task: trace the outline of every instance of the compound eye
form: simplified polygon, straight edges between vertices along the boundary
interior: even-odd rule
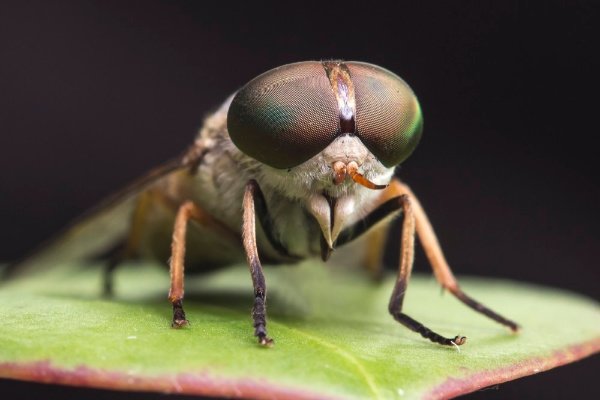
[[[337,102],[321,62],[301,62],[283,66],[269,71],[257,77],[244,86],[235,96],[228,111],[227,126],[231,140],[242,152],[266,165],[281,169],[294,167],[306,161],[321,151],[334,140],[339,133],[340,127]]]
[[[385,69],[371,64],[358,62],[348,62],[347,64],[355,90],[356,106],[356,134],[370,151],[387,167],[398,165],[410,155],[416,147],[421,137],[423,121],[419,104],[416,97],[411,89],[400,77]]]

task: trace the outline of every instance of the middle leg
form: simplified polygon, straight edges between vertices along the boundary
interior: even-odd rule
[[[172,327],[178,328],[188,324],[182,304],[184,293],[184,265],[186,246],[186,237],[188,222],[193,220],[217,233],[221,237],[226,238],[233,242],[239,243],[239,239],[237,235],[207,213],[192,201],[188,201],[179,206],[176,217],[173,231],[171,249],[170,268],[171,284],[168,298],[172,305],[173,309],[173,314]]]

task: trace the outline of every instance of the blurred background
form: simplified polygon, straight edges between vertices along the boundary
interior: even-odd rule
[[[548,1],[535,3],[512,1],[312,3],[272,4],[147,0],[143,1],[25,1],[0,3],[0,212],[3,228],[0,232],[0,262],[7,262],[22,256],[88,208],[154,166],[180,153],[192,140],[204,117],[240,86],[265,70],[294,61],[329,58],[366,61],[383,66],[403,77],[417,93],[424,113],[425,127],[422,143],[397,173],[412,186],[427,210],[456,274],[501,277],[564,288],[599,299],[600,275],[598,267],[600,186],[598,176],[598,6],[594,1]],[[556,398],[597,393],[591,372],[600,368],[598,357],[531,378],[502,385],[500,389],[472,395],[499,398],[541,395]],[[417,259],[416,271],[429,271],[422,254]],[[0,381],[6,390],[22,387],[17,382]],[[63,397],[74,393],[61,388]]]

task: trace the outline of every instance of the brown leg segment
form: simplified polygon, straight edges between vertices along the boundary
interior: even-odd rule
[[[177,213],[173,232],[171,250],[170,267],[171,285],[168,297],[173,306],[173,317],[172,326],[178,328],[188,324],[182,304],[184,293],[184,266],[186,243],[186,236],[188,221],[193,220],[216,231],[222,236],[232,240],[237,240],[234,233],[232,232],[212,217],[191,201],[187,201],[180,206]]]
[[[385,251],[386,240],[390,230],[390,224],[382,225],[381,225],[369,230],[365,235],[368,235],[367,242],[367,251],[364,262],[366,268],[374,280],[380,280],[383,276],[383,255]],[[388,187],[387,189],[381,192],[381,196],[379,198],[379,208],[387,202],[394,198],[399,196],[399,193]],[[399,204],[395,204],[397,206],[388,208],[388,212],[392,213],[401,208]]]
[[[403,211],[404,217],[402,227],[400,255],[400,265],[397,280],[389,304],[389,311],[395,320],[433,342],[445,345],[462,345],[467,339],[462,336],[457,336],[452,339],[443,337],[407,315],[401,312],[404,297],[410,276],[414,259],[415,219],[413,213],[410,198],[405,194],[398,197],[397,200],[400,204]]]
[[[168,298],[173,307],[173,315],[172,326],[178,328],[188,324],[182,304],[184,292],[184,271],[185,249],[185,243],[188,221],[193,218],[200,219],[202,214],[193,202],[189,201],[182,204],[177,212],[172,239],[170,266],[171,285]]]
[[[254,334],[258,339],[259,344],[269,347],[273,345],[273,340],[267,336],[266,323],[266,285],[261,263],[258,254],[256,239],[256,227],[255,198],[259,189],[258,183],[251,179],[246,186],[243,202],[243,220],[242,233],[243,243],[252,279],[254,290],[254,304],[252,310],[253,323],[255,330]]]
[[[411,200],[411,206],[416,225],[416,231],[418,235],[428,259],[431,265],[435,276],[439,283],[465,304],[476,311],[481,313],[499,323],[508,327],[513,331],[517,331],[519,328],[518,324],[498,314],[465,294],[460,288],[444,256],[437,238],[434,232],[431,224],[424,210],[416,197],[409,187],[395,178],[390,184],[389,191],[400,194],[408,195]]]
[[[156,200],[157,195],[150,191],[147,191],[140,194],[131,218],[130,229],[126,241],[115,254],[111,257],[104,270],[103,279],[103,296],[111,296],[113,293],[113,281],[112,276],[114,271],[122,261],[136,257],[140,244],[145,225],[146,218],[148,211],[151,207],[151,203]]]

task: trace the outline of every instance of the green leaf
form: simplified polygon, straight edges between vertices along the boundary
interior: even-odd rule
[[[116,271],[116,295],[110,299],[99,297],[100,268],[77,269],[72,266],[12,281],[0,288],[0,377],[125,390],[146,390],[218,396],[312,398],[432,398],[449,397],[559,366],[600,351],[600,307],[593,301],[568,292],[512,282],[481,279],[461,279],[465,292],[523,325],[521,333],[515,334],[464,306],[450,295],[442,295],[433,278],[416,276],[411,280],[404,305],[406,313],[445,335],[465,334],[469,340],[460,350],[433,344],[396,323],[386,311],[394,277],[376,285],[359,272],[312,262],[293,267],[266,268],[269,295],[269,333],[276,341],[274,348],[260,348],[252,334],[250,311],[253,296],[250,278],[245,265],[208,275],[187,277],[185,307],[191,326],[177,330],[170,328],[171,308],[166,299],[169,283],[167,271],[152,264],[130,264]]]

